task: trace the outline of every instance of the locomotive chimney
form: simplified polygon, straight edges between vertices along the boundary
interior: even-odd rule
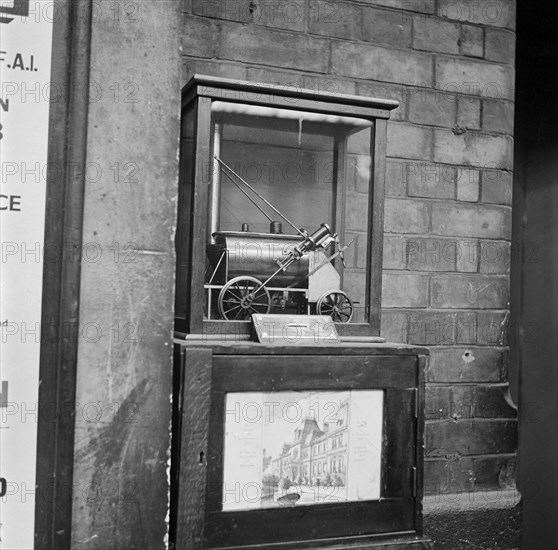
[[[282,223],[278,221],[272,221],[270,225],[270,233],[273,234],[283,234],[282,227]]]

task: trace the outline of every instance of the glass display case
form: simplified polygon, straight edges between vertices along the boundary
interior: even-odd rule
[[[321,93],[207,77],[194,77],[184,93],[181,147],[181,172],[177,242],[178,265],[177,274],[176,329],[182,333],[247,334],[252,314],[330,315],[342,336],[378,336],[379,324],[386,124],[389,113],[398,103],[393,101]]]

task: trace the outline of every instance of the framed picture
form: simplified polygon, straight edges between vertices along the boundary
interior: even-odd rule
[[[223,511],[242,510],[376,500],[380,499],[380,486],[383,415],[383,390],[350,390],[346,391],[312,391],[242,392],[226,394],[223,475]]]
[[[393,533],[416,537],[422,533],[420,502],[421,459],[418,454],[423,439],[418,389],[422,383],[420,361],[416,355],[355,355],[332,351],[300,348],[297,354],[242,354],[242,346],[230,346],[225,353],[214,346],[210,349],[185,349],[185,374],[194,384],[185,389],[182,439],[180,489],[187,514],[178,518],[179,544],[188,537],[192,548],[263,548],[276,543],[280,549],[311,547],[317,544],[380,540]]]

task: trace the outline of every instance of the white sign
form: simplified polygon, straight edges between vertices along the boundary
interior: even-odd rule
[[[34,545],[34,526],[40,337],[46,180],[53,17],[53,2],[30,0],[0,0],[0,209],[1,271],[0,320],[1,330],[0,357],[0,529],[0,550],[31,550]]]

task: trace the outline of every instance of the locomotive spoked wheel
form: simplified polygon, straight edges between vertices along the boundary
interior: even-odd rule
[[[317,314],[322,315],[327,315],[331,316],[334,322],[341,322],[346,323],[351,320],[353,313],[353,303],[345,292],[338,290],[325,292],[319,299],[316,305]]]
[[[240,276],[230,280],[221,290],[218,299],[218,305],[219,311],[222,317],[227,320],[245,320],[250,318],[252,314],[257,313],[265,314],[269,312],[271,307],[271,299],[269,291],[264,286],[255,292],[253,291],[262,284],[257,278],[246,276]]]

